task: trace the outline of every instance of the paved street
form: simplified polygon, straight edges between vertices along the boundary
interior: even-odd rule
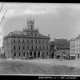
[[[45,60],[45,59],[44,60],[23,60],[22,62],[21,60],[14,60],[14,61],[13,60],[0,60],[0,74],[28,74],[29,75],[29,74],[34,74],[35,75],[35,74],[37,75],[40,74],[43,75],[44,74],[44,75],[80,75],[80,69],[74,67],[72,67],[73,66],[73,62],[76,62],[73,60],[73,62],[68,60],[66,61],[53,60],[52,58],[51,60]],[[80,63],[79,61],[77,61],[78,62],[78,65]],[[68,64],[67,63],[70,63],[68,67]],[[70,64],[71,64],[72,66],[70,66]],[[71,62],[72,62],[72,65]],[[74,63],[75,64],[75,63]],[[77,66],[77,65],[76,65]],[[78,67],[79,67],[79,66]]]

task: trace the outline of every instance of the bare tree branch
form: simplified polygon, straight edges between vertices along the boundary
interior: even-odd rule
[[[0,26],[4,18],[7,11],[8,10],[6,10],[1,20],[0,24]]]
[[[1,12],[4,5],[4,2],[1,7],[0,12]]]

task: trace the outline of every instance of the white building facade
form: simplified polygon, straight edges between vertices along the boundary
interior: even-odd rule
[[[70,56],[75,56],[76,59],[79,59],[80,57],[80,34],[79,36],[75,38],[70,40]]]

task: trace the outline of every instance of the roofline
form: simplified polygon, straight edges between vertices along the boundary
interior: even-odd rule
[[[40,36],[37,37],[33,36],[35,37],[31,36],[26,36],[28,37],[24,36],[6,36],[2,39],[4,40],[10,38],[32,38],[43,39],[51,39],[48,37],[44,38],[46,37],[38,37]]]

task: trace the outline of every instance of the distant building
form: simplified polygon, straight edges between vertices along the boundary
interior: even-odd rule
[[[54,58],[65,58],[69,56],[70,54],[70,42],[66,39],[54,39],[54,42],[53,40],[50,46],[52,49],[53,50],[49,49],[51,50],[51,54],[52,56],[54,52]],[[52,47],[52,45],[53,45],[53,46]]]
[[[80,58],[80,34],[78,37],[74,38],[73,37],[70,41],[70,56],[74,56],[77,60],[78,59]]]
[[[27,30],[26,27],[22,30],[24,31],[17,31],[11,32],[6,36],[4,37],[3,41],[3,45],[5,56],[8,58],[14,58],[19,59],[26,58],[24,59],[37,58],[48,58],[49,57],[50,45],[50,36],[44,36],[43,34],[39,33],[38,29],[36,29],[38,30],[34,29],[34,19],[29,18],[28,20],[27,18],[27,28],[28,26]]]
[[[54,58],[55,56],[56,47],[55,46],[55,41],[51,41],[50,44],[50,58]]]

